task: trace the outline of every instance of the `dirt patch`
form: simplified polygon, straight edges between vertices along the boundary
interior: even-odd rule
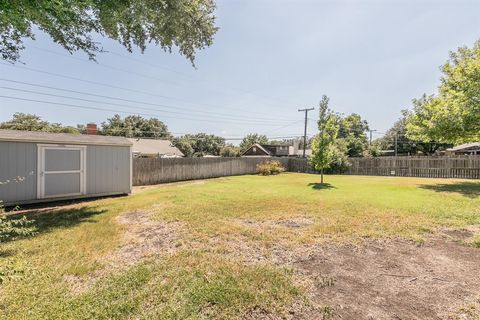
[[[119,223],[128,226],[124,232],[122,244],[117,252],[112,257],[110,263],[113,265],[129,266],[148,256],[166,255],[175,251],[181,243],[178,242],[183,232],[183,224],[179,222],[169,222],[153,220],[150,212],[131,212],[118,217]]]
[[[289,228],[300,228],[307,227],[315,222],[310,218],[301,216],[300,217],[296,217],[288,219],[272,220],[260,220],[262,221],[256,220],[247,219],[235,220],[234,222],[249,226],[250,227],[275,227],[277,226]]]
[[[331,319],[456,319],[463,305],[477,298],[480,290],[480,250],[468,247],[455,242],[439,238],[432,240],[421,246],[403,240],[394,240],[383,242],[371,242],[358,246],[345,246],[317,248],[310,258],[292,263],[300,276],[310,282],[310,292],[312,300],[317,306],[328,306],[332,308]]]
[[[182,223],[178,222],[169,222],[153,220],[150,212],[139,211],[125,214],[118,217],[117,221],[121,224],[126,226],[121,243],[116,251],[99,262],[105,266],[101,269],[82,277],[71,275],[64,276],[64,280],[68,283],[72,293],[77,294],[84,292],[92,286],[98,278],[132,265],[140,261],[145,258],[154,256],[159,257],[170,254],[178,248],[180,238],[184,232],[184,227]]]

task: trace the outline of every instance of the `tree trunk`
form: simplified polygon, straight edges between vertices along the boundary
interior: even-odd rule
[[[323,172],[323,168],[321,168],[321,184],[325,183],[324,182]]]

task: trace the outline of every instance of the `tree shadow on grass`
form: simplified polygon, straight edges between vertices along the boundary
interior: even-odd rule
[[[335,189],[337,188],[329,183],[310,183],[307,185],[312,187],[312,189],[318,190]]]
[[[24,216],[33,222],[28,227],[35,227],[35,234],[32,236],[36,236],[40,234],[49,232],[55,229],[64,228],[69,228],[82,223],[93,223],[97,222],[91,218],[107,211],[106,209],[101,209],[94,207],[82,206],[82,207],[63,209],[57,209],[49,211],[34,211],[23,214],[13,215],[7,217],[7,219],[18,219]]]
[[[480,197],[480,183],[468,182],[461,182],[463,183],[441,184],[425,185],[421,185],[420,188],[437,192],[457,193],[469,198],[475,198]]]

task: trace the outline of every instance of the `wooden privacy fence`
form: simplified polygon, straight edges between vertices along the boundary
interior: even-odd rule
[[[149,185],[170,182],[199,179],[248,174],[256,173],[256,165],[261,162],[267,160],[278,160],[288,169],[289,158],[242,157],[232,158],[220,158],[140,158],[134,159],[133,166],[133,185]]]
[[[365,158],[350,158],[349,161],[351,165],[345,174],[358,175],[393,176],[423,177],[434,178],[455,178],[480,179],[480,156],[467,156],[431,157],[409,157],[404,156],[400,157],[387,157]]]
[[[169,182],[220,177],[255,173],[257,164],[266,160],[279,160],[289,172],[316,173],[306,159],[279,157],[275,158],[255,157],[238,157],[236,158],[138,158],[133,160],[133,185],[150,185]],[[480,179],[480,156],[430,157],[405,157],[349,158],[350,165],[345,174],[356,175],[424,177],[435,178],[457,178]]]

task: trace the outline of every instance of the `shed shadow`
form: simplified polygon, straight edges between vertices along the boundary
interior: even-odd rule
[[[313,189],[318,190],[335,189],[336,189],[336,187],[329,183],[309,183],[308,186],[309,186]]]
[[[419,186],[420,188],[437,192],[454,193],[460,194],[466,197],[471,198],[475,198],[480,197],[480,183],[470,182],[463,182],[461,183],[443,184],[423,185]]]

